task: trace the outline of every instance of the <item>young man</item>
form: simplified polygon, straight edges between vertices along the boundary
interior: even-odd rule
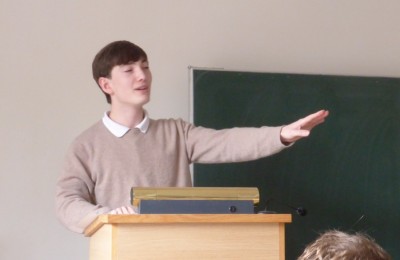
[[[104,114],[103,119],[92,126],[75,139],[67,152],[63,172],[58,181],[56,197],[56,208],[58,217],[62,223],[75,232],[83,232],[86,226],[100,214],[131,214],[135,212],[130,203],[130,189],[134,186],[166,187],[171,186],[183,187],[192,185],[189,167],[190,163],[221,163],[253,160],[277,153],[298,139],[308,136],[313,127],[323,122],[328,115],[328,111],[322,110],[283,127],[240,128],[217,130],[198,127],[179,119],[157,120],[150,119],[143,107],[150,99],[152,77],[146,53],[138,46],[127,41],[118,41],[106,45],[96,56],[92,64],[93,76],[111,106],[110,111]]]

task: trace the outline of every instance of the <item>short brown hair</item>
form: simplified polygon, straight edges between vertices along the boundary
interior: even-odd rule
[[[370,260],[391,260],[391,256],[371,238],[365,234],[360,233],[350,234],[343,232],[334,230],[332,231],[328,231],[315,240],[312,244],[308,245],[298,260]]]
[[[101,49],[97,54],[94,59],[92,63],[92,69],[93,77],[96,82],[100,87],[98,81],[100,77],[104,77],[111,78],[111,71],[114,66],[123,65],[127,64],[131,62],[135,62],[142,59],[147,61],[147,55],[143,49],[136,45],[128,41],[122,40],[124,41],[117,41],[110,43]],[[111,105],[111,98],[109,94],[102,92],[105,94],[107,102]]]

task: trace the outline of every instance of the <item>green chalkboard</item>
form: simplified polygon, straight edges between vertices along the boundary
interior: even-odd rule
[[[261,197],[260,210],[267,205],[267,209],[279,213],[293,213],[293,222],[286,228],[286,259],[295,259],[309,242],[313,241],[319,233],[329,229],[337,229],[345,231],[362,231],[370,235],[396,259],[400,259],[400,107],[400,79],[396,78],[270,73],[244,72],[217,70],[191,69],[192,97],[192,111],[193,121],[196,125],[220,129],[238,126],[275,126],[290,123],[320,109],[330,110],[330,115],[324,124],[314,129],[310,137],[300,140],[293,146],[276,155],[250,162],[229,164],[194,164],[194,186],[250,186],[259,188]],[[304,207],[307,211],[307,216],[299,216],[293,208]]]

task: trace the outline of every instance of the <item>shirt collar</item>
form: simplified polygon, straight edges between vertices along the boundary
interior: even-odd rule
[[[125,135],[125,134],[131,129],[114,121],[108,116],[109,112],[105,112],[102,121],[105,126],[111,133],[117,137],[121,137]],[[137,125],[133,128],[135,128],[139,129],[142,133],[146,133],[148,129],[150,121],[150,120],[146,111],[145,110],[145,115],[143,120]]]

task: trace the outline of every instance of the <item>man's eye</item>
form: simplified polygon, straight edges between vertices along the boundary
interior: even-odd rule
[[[126,72],[132,72],[132,69],[128,69],[126,70],[124,71]]]

